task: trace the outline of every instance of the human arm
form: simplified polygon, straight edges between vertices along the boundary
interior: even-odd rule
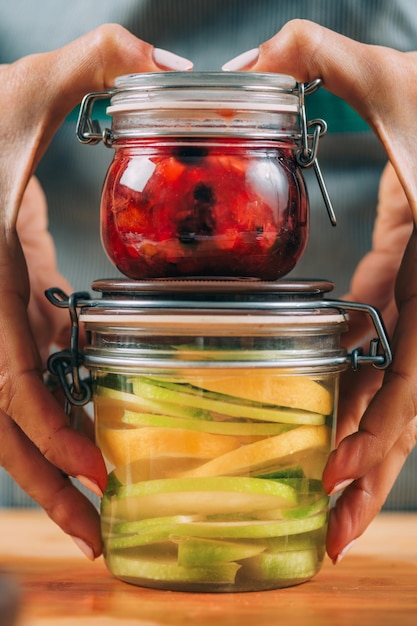
[[[187,65],[184,59],[173,59],[134,37],[118,25],[105,25],[54,52],[28,56],[10,65],[0,67],[2,82],[2,148],[0,155],[0,463],[32,498],[38,502],[64,531],[73,536],[91,558],[101,553],[101,544],[98,516],[94,507],[72,484],[66,476],[78,476],[98,494],[106,485],[106,470],[100,452],[88,437],[70,429],[64,411],[43,383],[42,373],[47,345],[51,340],[61,340],[66,327],[59,311],[49,311],[46,318],[41,301],[45,272],[49,272],[51,281],[57,278],[50,243],[45,235],[46,251],[41,249],[42,240],[37,251],[32,224],[41,235],[45,228],[41,214],[31,209],[36,205],[43,211],[40,191],[33,179],[24,197],[28,183],[53,135],[63,120],[87,92],[108,89],[117,75],[139,71],[158,71],[168,69],[171,62]],[[21,202],[23,215],[28,219],[17,225]],[[23,251],[28,253],[31,267],[29,273]]]
[[[292,74],[299,82],[309,82],[321,77],[324,87],[347,102],[364,118],[382,142],[405,193],[408,217],[402,216],[409,231],[395,242],[395,258],[373,252],[355,274],[350,296],[371,295],[385,309],[388,325],[395,327],[392,337],[393,363],[380,382],[372,376],[370,395],[352,393],[348,403],[342,402],[338,430],[338,438],[344,437],[330,457],[323,476],[324,487],[330,492],[343,491],[331,513],[327,543],[328,554],[336,562],[351,542],[362,533],[379,510],[417,437],[417,334],[415,330],[417,311],[417,149],[414,138],[417,65],[416,56],[377,46],[364,45],[309,22],[297,20],[287,24],[275,37],[241,57],[239,65],[234,61],[225,68]],[[388,224],[395,224],[398,215],[389,215],[393,208],[388,206],[382,210],[387,222],[378,224],[376,244],[381,249],[382,237],[389,232]],[[368,272],[371,265],[378,268],[378,283]],[[398,316],[392,301],[394,279]]]

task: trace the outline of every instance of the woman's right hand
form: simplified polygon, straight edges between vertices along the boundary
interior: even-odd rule
[[[226,64],[223,69],[282,73],[294,76],[297,81],[307,83],[321,77],[323,87],[350,104],[368,123],[382,142],[405,193],[410,213],[406,221],[412,233],[403,250],[395,250],[402,258],[395,280],[395,295],[398,317],[392,339],[393,363],[385,373],[382,384],[366,407],[361,406],[352,390],[349,411],[345,408],[338,427],[343,437],[331,455],[323,475],[324,486],[331,493],[343,491],[331,512],[327,542],[328,555],[335,561],[340,560],[350,543],[361,534],[380,509],[407,456],[417,441],[417,169],[417,145],[415,141],[415,103],[417,99],[417,53],[404,53],[384,47],[362,44],[308,21],[295,20],[285,25],[273,38],[265,42],[256,50],[251,50]],[[377,263],[379,282],[388,268],[387,285],[392,283],[392,267],[383,268],[387,255],[373,258]],[[365,278],[370,291],[374,286],[374,274],[356,274],[356,292],[359,281]],[[389,217],[394,224],[398,216],[393,215]],[[396,270],[399,262],[397,257],[394,264]],[[386,211],[395,211],[391,205]]]

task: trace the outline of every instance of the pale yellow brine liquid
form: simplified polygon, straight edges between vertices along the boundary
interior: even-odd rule
[[[102,530],[106,563],[111,572],[120,579],[139,585],[171,590],[225,592],[269,589],[289,586],[306,581],[318,572],[324,557],[328,510],[328,498],[322,489],[321,476],[331,448],[338,375],[283,375],[276,369],[233,368],[232,364],[226,369],[180,369],[166,373],[127,374],[96,372],[94,397],[97,441],[107,463],[109,474],[108,485],[101,504]]]

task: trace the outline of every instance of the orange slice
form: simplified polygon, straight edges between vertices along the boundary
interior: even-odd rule
[[[105,457],[115,466],[131,463],[140,459],[152,459],[160,457],[191,457],[203,459],[211,459],[217,456],[222,455],[240,446],[242,441],[238,437],[218,435],[210,433],[189,430],[152,427],[145,427],[132,429],[114,429],[108,428],[97,431],[97,442]]]
[[[239,375],[230,375],[225,372],[220,375],[213,374],[203,370],[195,370],[192,375],[187,376],[187,382],[198,387],[214,392],[261,403],[305,410],[323,415],[329,415],[333,409],[333,398],[331,393],[320,383],[307,377],[301,376],[284,376],[271,373],[258,373],[251,370],[239,372]]]

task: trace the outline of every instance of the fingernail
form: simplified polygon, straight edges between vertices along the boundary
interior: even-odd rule
[[[341,491],[350,485],[354,480],[355,479],[347,479],[343,481],[342,481],[334,486],[332,490],[328,495],[333,495]]]
[[[333,560],[333,564],[336,565],[341,561],[346,554],[352,547],[355,543],[356,541],[356,539],[354,539],[344,547],[342,551],[337,555],[336,559]]]
[[[259,48],[254,48],[237,56],[226,63],[222,67],[222,71],[238,71],[244,69],[248,69],[254,65],[258,59],[259,55]]]
[[[173,70],[178,71],[184,71],[189,70],[193,68],[193,63],[189,60],[185,58],[179,56],[169,51],[159,48],[154,48],[153,53],[153,59],[156,64],[163,69]]]
[[[90,561],[94,561],[95,559],[94,553],[91,547],[82,539],[78,537],[72,536],[71,537],[72,539],[77,546],[81,551]]]
[[[97,495],[97,496],[102,497],[103,493],[101,489],[97,483],[89,478],[82,475],[78,475],[74,477],[85,487]]]

